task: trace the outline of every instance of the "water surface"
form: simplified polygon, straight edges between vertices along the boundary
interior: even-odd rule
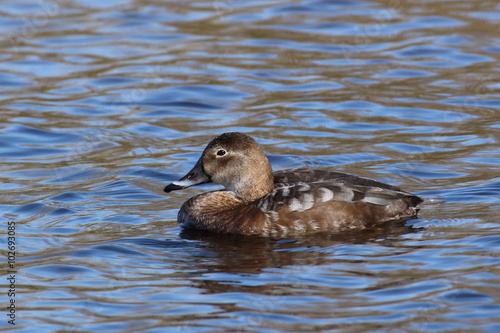
[[[7,274],[7,221],[16,221],[16,326],[9,325],[3,310],[0,328],[29,332],[500,332],[499,210],[500,192],[499,108],[500,8],[497,1],[255,1],[45,1],[3,1],[0,13],[0,158],[3,273]],[[209,139],[225,131],[240,131],[254,136],[268,154],[274,169],[313,166],[379,179],[423,196],[444,199],[446,204],[423,210],[418,218],[404,223],[388,223],[374,230],[341,234],[316,234],[284,239],[213,236],[183,231],[176,224],[177,210],[188,197],[218,187],[207,185],[168,194],[161,192],[165,185],[191,169]],[[1,304],[10,302],[4,290]]]

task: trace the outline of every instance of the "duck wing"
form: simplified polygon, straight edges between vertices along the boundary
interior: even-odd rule
[[[330,182],[334,184],[338,184],[341,186],[346,186],[348,187],[353,185],[370,187],[387,189],[404,192],[400,188],[375,180],[349,174],[312,168],[301,167],[299,168],[295,168],[276,171],[273,174],[275,184],[290,184],[302,182],[307,183],[326,182]]]
[[[425,200],[413,194],[391,185],[374,180],[348,174],[317,169],[301,168],[296,168],[278,171],[274,173],[275,186],[275,190],[266,197],[274,197],[266,199],[271,202],[284,204],[293,207],[299,207],[299,203],[305,208],[310,208],[321,203],[332,201],[356,202],[360,201],[379,206],[397,206],[401,209],[417,206]]]

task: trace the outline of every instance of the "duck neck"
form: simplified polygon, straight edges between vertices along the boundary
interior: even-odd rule
[[[272,172],[271,166],[269,164],[263,173],[262,168],[257,168],[245,175],[245,179],[239,182],[240,186],[237,186],[234,190],[235,194],[242,200],[246,202],[250,202],[259,199],[264,196],[270,193],[274,190],[274,178]]]

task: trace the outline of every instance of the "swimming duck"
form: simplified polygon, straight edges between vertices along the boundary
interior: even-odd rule
[[[253,138],[243,133],[229,132],[218,136],[209,143],[195,165],[186,175],[166,186],[163,191],[169,192],[204,183],[222,184],[226,188],[193,196],[183,204],[178,214],[178,222],[183,227],[222,233],[263,236],[282,236],[313,231],[341,232],[348,230],[367,228],[391,220],[403,220],[415,217],[424,199],[396,187],[375,180],[342,173],[303,167],[277,171],[273,173],[269,160]]]

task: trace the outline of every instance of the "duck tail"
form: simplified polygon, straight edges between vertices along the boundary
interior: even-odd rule
[[[446,201],[439,199],[423,198],[423,201],[419,203],[419,204],[415,207],[421,209],[419,208],[435,207],[439,205],[444,203]]]

